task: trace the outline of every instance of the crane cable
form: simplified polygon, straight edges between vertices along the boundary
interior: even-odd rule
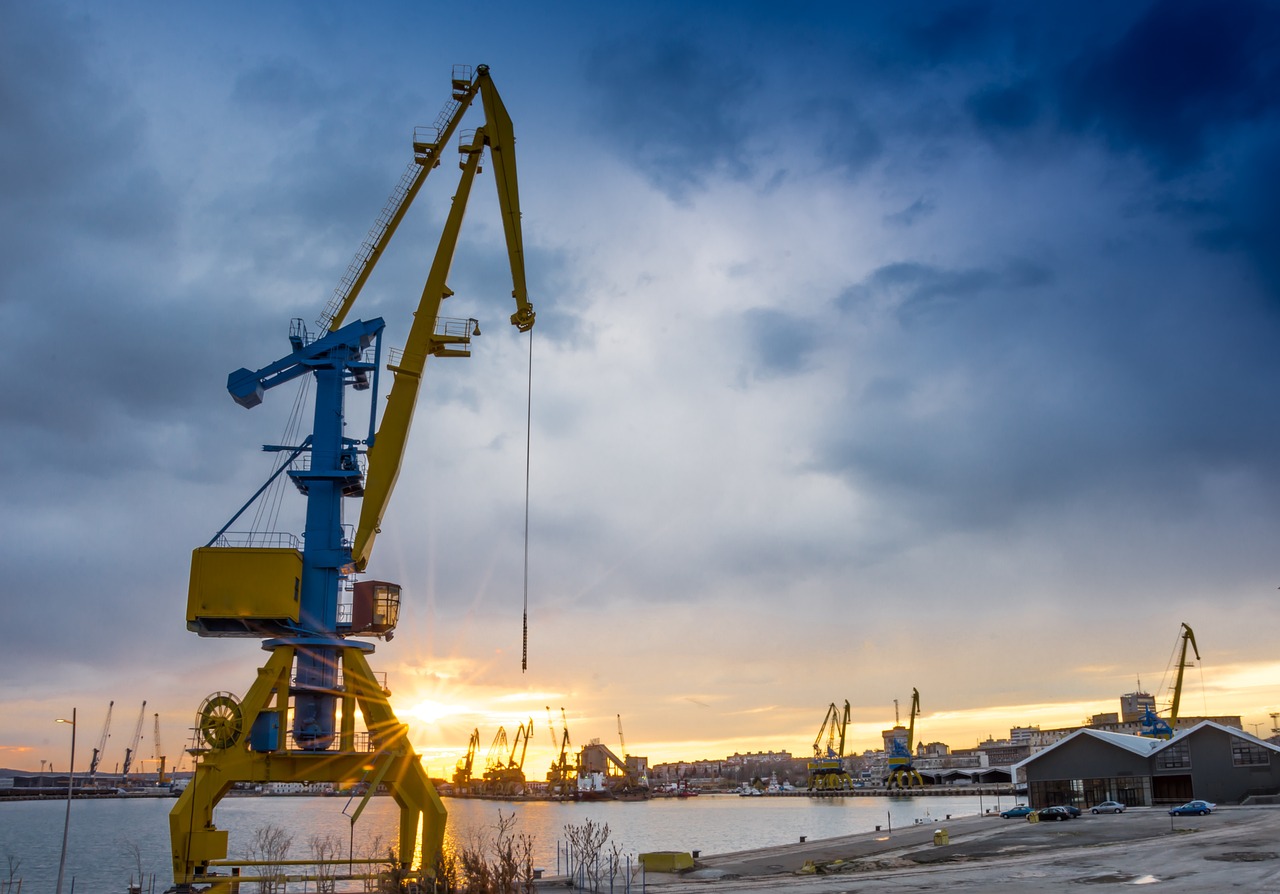
[[[522,634],[522,673],[527,671],[528,643],[528,579],[529,557],[529,518],[530,484],[531,426],[531,413],[533,337],[532,328],[529,332],[529,353],[527,387],[526,428],[526,463],[524,537],[524,568]]]
[[[285,490],[282,480],[277,479],[273,484],[257,507],[251,527],[250,536],[252,542],[254,535],[275,531]],[[294,443],[294,438],[299,437],[303,414],[310,388],[311,376],[305,376],[300,379],[294,402],[282,433],[279,444],[286,445]],[[288,452],[283,452],[279,461],[274,463],[273,474],[279,471],[281,466],[291,462]]]

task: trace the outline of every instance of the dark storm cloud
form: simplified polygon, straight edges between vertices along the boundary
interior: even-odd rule
[[[889,505],[907,507],[915,525],[949,528],[1004,526],[1031,513],[1085,499],[1099,499],[1161,511],[1181,511],[1198,501],[1206,480],[1217,474],[1249,474],[1269,482],[1277,472],[1280,426],[1265,409],[1280,368],[1271,348],[1277,329],[1246,296],[1202,293],[1193,286],[1183,292],[1138,293],[1100,284],[1091,295],[1074,291],[1078,280],[1024,260],[1001,267],[950,269],[911,262],[884,266],[844,293],[837,306],[861,320],[888,311],[894,326],[878,330],[873,342],[854,349],[872,355],[871,373],[849,383],[849,415],[833,421],[819,450],[821,467],[846,475],[857,488],[891,497]]]
[[[936,212],[936,203],[932,198],[922,197],[917,199],[904,209],[883,216],[883,222],[888,226],[905,228],[913,226],[924,218]]]
[[[882,297],[890,297],[895,315],[905,327],[944,313],[958,302],[986,297],[994,293],[1038,288],[1051,281],[1052,273],[1039,263],[1022,260],[1010,263],[1002,268],[977,268],[950,270],[916,262],[900,262],[884,266],[872,272],[865,281],[850,288],[837,300],[837,307],[847,314],[860,304]]]
[[[0,183],[0,221],[5,237],[0,243],[0,281],[7,301],[18,297],[7,286],[31,267],[69,253],[80,239],[91,240],[95,248],[128,238],[163,237],[171,230],[173,219],[166,188],[154,169],[138,162],[147,135],[144,115],[120,88],[87,62],[92,40],[83,28],[42,5],[11,8],[0,31]]]
[[[1253,260],[1270,291],[1273,312],[1280,313],[1280,231],[1280,130],[1267,141],[1258,146],[1242,166],[1243,175],[1230,188],[1225,200],[1228,210],[1219,229],[1203,235],[1217,248],[1239,247]]]
[[[901,12],[903,43],[914,52],[915,60],[926,65],[939,65],[959,59],[968,59],[983,51],[996,31],[990,3],[963,2],[950,5],[928,5]]]
[[[855,176],[872,164],[884,152],[883,140],[873,125],[848,97],[833,94],[801,104],[800,113],[792,124],[796,130],[810,135],[816,142],[816,152],[827,165],[841,170],[848,176]]]
[[[100,454],[128,467],[146,452],[131,446],[130,422],[149,416],[160,404],[179,409],[193,359],[190,348],[160,334],[176,312],[168,281],[176,231],[176,196],[149,157],[146,118],[109,75],[92,67],[92,36],[43,7],[25,7],[26,22],[0,31],[0,105],[6,124],[0,131],[0,185],[6,200],[0,207],[0,311],[6,331],[20,336],[25,350],[4,352],[0,372],[9,381],[27,381],[27,387],[3,389],[0,411],[13,433],[31,444],[51,444],[30,454],[30,463],[60,467],[72,475],[89,470],[51,445],[70,446],[69,436],[97,443]],[[30,376],[33,359],[39,357],[40,376]]]
[[[652,32],[632,35],[594,47],[587,59],[588,84],[595,90],[595,114],[601,136],[669,196],[680,199],[699,189],[713,174],[742,180],[751,170],[747,147],[752,125],[747,107],[760,81],[745,59],[726,54],[706,42],[679,35]]]
[[[813,321],[771,308],[754,308],[745,312],[743,320],[751,349],[748,358],[755,360],[750,373],[760,378],[773,378],[797,373],[808,367],[811,353],[818,341]]]
[[[1075,128],[1098,131],[1115,149],[1142,151],[1164,174],[1175,173],[1196,164],[1236,127],[1274,115],[1280,108],[1280,56],[1276,49],[1280,33],[1280,5],[1242,0],[1226,3],[1201,0],[1167,0],[1153,5],[1141,19],[1115,41],[1081,57],[1065,72],[1062,90],[1065,119]]]
[[[988,84],[978,89],[967,98],[966,106],[979,128],[988,132],[999,132],[1024,129],[1036,123],[1040,116],[1040,100],[1034,85],[1023,81],[1014,84],[1004,85]]]
[[[318,81],[314,74],[298,63],[286,61],[260,63],[236,78],[231,97],[236,104],[255,111],[277,122],[290,122],[313,113],[325,101],[327,92]]]

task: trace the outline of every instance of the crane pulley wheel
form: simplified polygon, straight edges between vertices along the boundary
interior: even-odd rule
[[[208,747],[221,750],[233,746],[239,740],[243,730],[243,713],[238,699],[230,692],[218,692],[205,699],[198,712],[197,723],[198,735]]]

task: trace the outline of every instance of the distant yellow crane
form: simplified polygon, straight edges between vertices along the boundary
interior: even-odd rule
[[[456,791],[469,793],[473,784],[472,774],[475,756],[479,743],[479,731],[477,727],[471,734],[465,756],[458,761],[453,776],[453,784]]]
[[[905,744],[896,737],[892,740],[888,759],[889,773],[885,783],[887,788],[903,788],[923,786],[923,779],[913,764],[914,748],[914,724],[920,709],[919,692],[913,687],[909,724]]]
[[[558,736],[554,726],[549,705],[547,707],[549,728],[553,745],[559,740],[559,753],[551,765],[547,776],[548,790],[552,797],[558,800],[573,799],[577,790],[577,769],[569,762],[568,755],[571,744],[563,707],[561,708],[562,722],[562,732]]]
[[[514,735],[509,738],[504,727],[500,727],[489,749],[481,788],[487,795],[522,795],[525,787],[523,764],[533,725],[531,717],[527,724],[521,724]]]
[[[1187,649],[1189,644],[1192,649],[1196,660],[1200,661],[1200,656],[1192,628],[1183,621],[1179,632],[1180,646],[1175,647],[1179,654],[1168,720],[1161,718],[1150,704],[1146,707],[1142,723],[1141,735],[1148,737],[1165,740],[1172,738],[1176,730],[1185,670],[1187,666]]]
[[[625,781],[621,789],[624,794],[643,794],[647,796],[649,792],[647,776],[641,771],[642,760],[638,758],[634,760],[627,754],[620,712],[616,717],[620,748],[622,755],[622,769],[625,775]]]
[[[482,778],[482,791],[488,794],[501,794],[501,788],[506,767],[506,757],[508,750],[508,737],[504,726],[500,726],[492,741],[486,757],[485,767]]]
[[[105,720],[102,728],[98,744],[93,750],[88,776],[90,785],[95,782],[97,771],[107,743],[113,711],[114,701],[112,700],[109,705]]]
[[[519,726],[515,735],[507,765],[503,774],[503,794],[519,795],[524,793],[526,782],[523,770],[523,765],[533,728],[533,722],[530,717],[526,723]]]
[[[144,700],[142,705],[133,736],[129,745],[126,749],[121,774],[121,784],[125,783],[137,758],[137,751],[140,743],[145,716],[146,701]]]
[[[157,766],[157,777],[156,782],[157,786],[164,786],[166,783],[166,757],[162,751],[160,728],[160,715],[155,712],[154,717],[153,752],[154,752],[154,760]]]
[[[808,763],[808,789],[812,791],[837,790],[846,790],[853,787],[853,781],[844,764],[847,728],[850,718],[850,703],[845,700],[842,714],[835,703],[831,703],[813,744],[814,756]],[[826,739],[825,748],[823,744],[824,735]]]

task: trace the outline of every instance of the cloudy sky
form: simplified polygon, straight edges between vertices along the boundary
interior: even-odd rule
[[[116,702],[106,764],[119,763],[145,698],[145,754],[157,711],[169,755],[187,738],[200,700],[219,689],[243,694],[265,656],[254,641],[199,639],[184,627],[189,559],[265,479],[295,396],[286,386],[247,412],[225,394],[226,374],[283,357],[290,318],[315,320],[411,155],[410,136],[445,104],[453,65],[487,63],[516,125],[530,295],[534,305],[528,569],[529,671],[521,673],[526,417],[530,341],[507,325],[511,287],[490,179],[476,183],[446,313],[482,320],[473,358],[430,366],[405,466],[369,571],[406,587],[402,626],[373,656],[433,773],[448,773],[474,727],[484,740],[532,715],[537,729],[528,767],[547,765],[547,708],[566,711],[572,740],[615,743],[621,714],[628,750],[658,761],[773,748],[807,754],[830,701],[853,704],[852,748],[869,749],[918,687],[921,739],[965,746],[1018,725],[1065,726],[1106,710],[1139,684],[1166,700],[1170,655],[1182,621],[1194,627],[1203,659],[1187,676],[1183,714],[1240,714],[1251,731],[1279,709],[1280,428],[1274,408],[1280,377],[1280,8],[1265,2],[804,4],[565,4],[43,3],[0,7],[0,365],[7,468],[3,524],[5,642],[0,654],[0,766],[63,765],[67,733],[51,721],[76,707],[92,745],[111,699]],[[431,178],[354,311],[387,319],[389,343],[403,341],[455,182],[447,165]],[[275,529],[301,532],[302,498],[286,493]]]

